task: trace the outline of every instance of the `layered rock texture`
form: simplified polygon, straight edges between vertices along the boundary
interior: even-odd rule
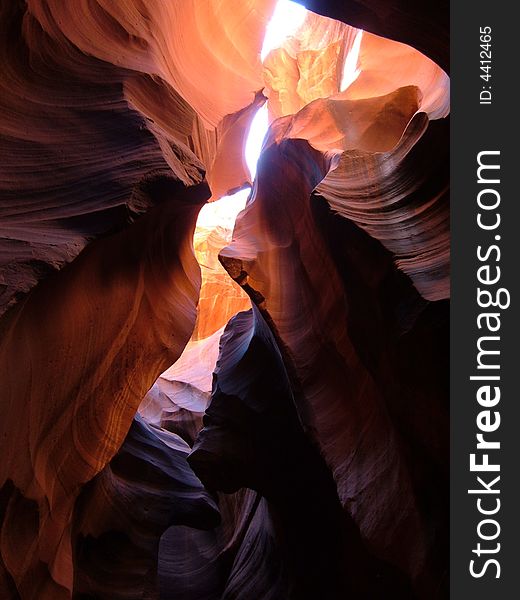
[[[277,7],[275,0],[6,0],[0,3],[0,439],[0,598],[30,600],[181,600],[434,599],[447,597],[448,517],[449,88],[447,8],[442,3],[310,0],[289,37],[262,49],[266,29]],[[245,156],[249,130],[257,111],[265,109],[269,125],[255,173]]]

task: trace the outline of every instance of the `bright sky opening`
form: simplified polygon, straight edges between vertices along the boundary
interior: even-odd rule
[[[267,26],[261,53],[261,60],[263,61],[271,50],[280,47],[286,39],[295,33],[303,23],[307,14],[307,9],[303,6],[295,2],[288,0],[279,0],[277,4],[271,19]]]
[[[363,30],[358,30],[352,46],[345,59],[340,87],[340,91],[343,92],[356,80],[360,73],[360,69],[358,68],[359,56],[362,38]]]
[[[298,30],[305,20],[308,11],[304,6],[289,0],[279,0],[270,21],[267,25],[261,53],[262,63],[270,51],[283,45],[284,41]],[[257,163],[260,155],[262,144],[268,129],[268,111],[266,103],[257,112],[252,121],[245,147],[245,159],[252,180],[256,177]]]
[[[288,37],[295,34],[305,21],[308,12],[306,8],[300,4],[289,0],[279,0],[270,21],[267,26],[261,53],[262,62],[270,51],[281,46]],[[197,225],[204,228],[218,225],[228,229],[232,230],[237,215],[245,206],[250,189],[246,188],[230,196],[226,196],[215,202],[205,205],[200,212]],[[245,160],[250,174],[251,182],[256,177],[257,165],[263,142],[269,126],[267,102],[256,113],[251,123],[245,145]],[[346,90],[357,78],[360,72],[358,66],[363,30],[358,30],[352,46],[344,62],[340,91]]]
[[[256,113],[251,123],[245,146],[245,160],[250,173],[251,180],[253,181],[256,175],[257,165],[263,142],[268,129],[268,114],[267,103],[265,103]]]
[[[245,206],[250,191],[249,187],[239,191],[234,194],[229,196],[225,196],[214,202],[205,204],[200,211],[197,222],[197,228],[210,228],[219,226],[225,229],[232,231],[234,227],[235,221],[238,214]]]

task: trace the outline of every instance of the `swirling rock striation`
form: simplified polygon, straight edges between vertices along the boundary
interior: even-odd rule
[[[72,588],[73,568],[70,546],[70,523],[75,500],[83,485],[101,471],[120,448],[143,396],[162,371],[179,357],[193,330],[200,279],[200,272],[193,253],[191,240],[199,207],[210,194],[205,183],[183,192],[182,184],[169,182],[157,187],[155,200],[164,200],[124,231],[91,244],[70,265],[40,284],[25,300],[14,307],[3,320],[0,349],[2,405],[1,437],[11,442],[3,448],[0,482],[12,481],[15,487],[2,523],[2,558],[24,597],[34,597],[33,578],[48,567],[49,587],[41,586],[38,598],[66,597],[66,590]],[[19,501],[31,504],[34,521],[31,528],[20,528],[27,517]]]
[[[73,548],[75,560],[74,591],[75,596],[93,596],[97,598],[156,598],[158,593],[158,566],[160,538],[169,527],[183,526],[203,531],[212,529],[218,525],[220,516],[216,503],[193,473],[186,460],[191,448],[177,435],[148,424],[137,415],[123,444],[108,466],[83,488],[76,504],[73,524]]]
[[[340,21],[309,13],[295,34],[259,60],[263,34],[275,0],[189,0],[169,3],[161,0],[7,0],[0,5],[0,109],[0,411],[0,596],[11,599],[64,600],[69,598],[278,600],[314,598],[446,598],[448,421],[447,396],[447,307],[449,276],[447,11],[440,4],[407,2],[308,0],[307,5]],[[250,185],[253,190],[236,224],[195,226],[202,204]],[[244,157],[245,138],[255,112],[266,102],[270,125],[254,182]]]
[[[221,259],[230,274],[242,285],[270,322],[288,366],[300,418],[306,431],[316,442],[334,476],[341,504],[352,516],[375,554],[397,564],[425,592],[422,582],[442,579],[442,568],[431,563],[445,539],[445,497],[436,495],[439,510],[432,511],[422,487],[427,473],[446,490],[446,472],[447,414],[444,402],[446,386],[432,390],[427,378],[419,384],[415,395],[409,392],[410,373],[401,367],[412,359],[414,349],[399,355],[399,366],[392,358],[403,335],[414,341],[413,327],[421,331],[420,316],[426,304],[403,274],[399,277],[386,251],[350,225],[330,234],[337,250],[343,246],[340,260],[331,253],[330,242],[319,227],[310,194],[329,169],[326,157],[301,140],[283,139],[279,142],[267,143],[260,161],[253,195],[237,222],[233,243],[221,252]],[[418,398],[424,398],[416,423],[410,424],[406,407],[415,403]],[[432,425],[431,433],[422,440],[403,438],[403,430],[417,428],[425,434]],[[426,447],[418,462],[409,460],[418,444]],[[433,545],[428,530],[439,530],[438,539]],[[386,312],[393,305],[402,320]],[[445,381],[444,370],[436,369],[436,376]],[[438,488],[427,487],[430,494]]]
[[[342,510],[333,478],[317,449],[305,434],[295,407],[291,383],[272,333],[258,310],[254,309],[233,317],[222,337],[221,350],[216,369],[211,403],[204,418],[204,424],[188,460],[208,488],[232,493],[243,487],[255,489],[268,501],[268,508],[274,520],[274,537],[281,552],[284,580],[263,561],[258,549],[248,557],[233,583],[237,594],[223,597],[240,598],[246,589],[250,598],[315,598],[320,592],[330,598],[343,598],[349,595],[358,598],[384,598],[398,593],[407,598],[410,592],[399,573],[372,557],[362,543],[357,528],[348,514]]]

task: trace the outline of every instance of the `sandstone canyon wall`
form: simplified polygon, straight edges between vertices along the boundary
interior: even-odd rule
[[[0,517],[0,599],[182,600],[431,599],[447,597],[448,496],[449,102],[447,7],[431,2],[307,0],[301,24],[262,57],[263,38],[277,7],[275,0],[5,0],[0,3]],[[269,123],[255,175],[245,156],[250,125],[263,106]]]

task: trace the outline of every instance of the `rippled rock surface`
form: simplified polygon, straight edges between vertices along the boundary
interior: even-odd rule
[[[276,0],[5,0],[0,5],[0,410],[0,597],[9,600],[179,600],[435,599],[447,597],[448,487],[449,141],[448,11],[444,3],[311,0],[293,34],[265,52],[261,44],[276,7]],[[251,122],[262,109],[269,124],[255,175],[246,156]]]

